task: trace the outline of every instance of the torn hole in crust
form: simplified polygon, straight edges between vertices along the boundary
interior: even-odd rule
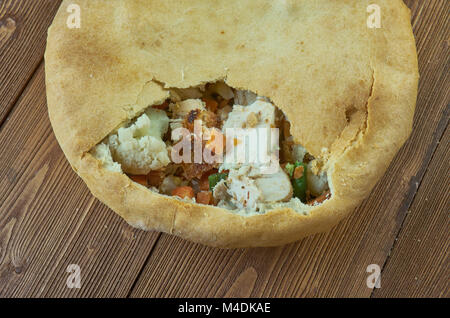
[[[322,163],[314,158],[300,145],[294,143],[290,130],[290,123],[282,111],[275,106],[268,98],[258,96],[253,92],[236,89],[229,86],[222,80],[187,88],[177,88],[165,87],[164,83],[153,80],[145,85],[138,101],[141,107],[147,93],[146,86],[150,87],[149,96],[154,99],[151,90],[160,92],[162,97],[157,103],[136,112],[136,108],[129,108],[130,113],[134,112],[136,116],[122,125],[91,150],[91,154],[101,162],[103,167],[111,171],[124,172],[134,181],[160,194],[172,195],[190,202],[226,207],[239,213],[261,213],[277,207],[291,207],[300,212],[308,211],[308,203],[312,205],[320,204],[331,197],[323,195],[329,190],[327,176]],[[191,126],[196,120],[200,120],[202,133],[213,128],[224,136],[225,142],[223,150],[213,148],[213,154],[222,151],[227,155],[228,149],[225,132],[225,128],[276,128],[279,132],[278,144],[280,153],[277,169],[271,176],[263,175],[259,166],[255,168],[252,164],[227,165],[223,162],[202,163],[182,162],[175,162],[171,156],[173,150],[179,140],[173,138],[172,132],[179,128],[186,129],[195,141],[196,133]],[[211,183],[210,175],[226,174],[227,194],[223,199]],[[208,147],[209,140],[203,140],[200,145],[202,151]],[[240,144],[233,140],[231,148]],[[305,171],[299,172],[300,167]]]

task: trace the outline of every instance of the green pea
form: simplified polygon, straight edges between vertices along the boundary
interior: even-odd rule
[[[216,174],[212,174],[208,177],[209,185],[210,190],[212,191],[217,184],[218,183],[222,180],[227,179],[228,175],[229,174],[223,173],[214,173]]]
[[[307,175],[306,171],[307,167],[306,163],[296,162],[292,173],[291,175],[291,179],[293,187],[293,193],[295,197],[299,198],[302,202],[306,202],[307,179]],[[294,174],[295,168],[299,167],[300,166],[304,167],[303,168],[303,176],[297,179],[294,179]]]
[[[287,163],[285,167],[285,171],[288,173],[289,177],[291,177],[292,178],[295,167],[295,164],[289,163]]]

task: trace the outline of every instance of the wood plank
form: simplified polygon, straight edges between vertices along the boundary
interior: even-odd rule
[[[0,84],[0,124],[3,122],[43,58],[46,42],[47,30],[60,4],[61,0],[41,0],[37,1],[33,0],[6,0],[0,2]]]
[[[158,235],[133,229],[114,213],[92,197],[84,183],[73,172],[63,154],[52,132],[47,113],[44,78],[44,68],[42,63],[0,132],[0,297],[14,297],[109,296],[126,297],[152,248]],[[66,271],[68,264],[78,264],[81,269],[81,289],[68,289],[65,283],[69,275]]]
[[[384,265],[415,195],[417,187],[423,176],[446,126],[448,114],[444,114],[448,101],[445,91],[449,88],[444,71],[447,65],[447,27],[449,3],[445,0],[407,1],[412,10],[413,23],[418,45],[421,79],[413,134],[391,165],[388,171],[369,197],[352,215],[329,233],[314,236],[284,247],[237,250],[220,250],[200,246],[164,234],[158,242],[131,294],[132,297],[155,297],[250,296],[289,297],[313,296],[330,297],[370,297],[372,290],[366,286],[366,266],[373,264]]]
[[[450,131],[448,128],[436,152],[420,187],[389,259],[381,276],[381,288],[375,290],[373,297],[450,297],[448,280],[450,276],[449,267],[449,235],[450,221],[449,217],[450,197],[450,173],[449,169],[450,155]]]

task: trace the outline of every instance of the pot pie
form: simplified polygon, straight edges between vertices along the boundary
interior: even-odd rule
[[[401,0],[302,0],[177,1],[103,0],[78,0],[80,28],[68,28],[71,1],[64,1],[49,31],[46,55],[46,80],[49,116],[57,139],[75,172],[83,179],[93,194],[133,226],[140,229],[161,231],[207,245],[228,248],[281,245],[329,229],[358,206],[385,172],[391,161],[411,132],[418,82],[417,56],[408,9]],[[229,134],[233,129],[277,131],[263,152],[270,158],[271,171],[267,173],[265,162],[226,160],[241,147],[251,156],[261,146]],[[378,5],[381,24],[379,28],[370,25],[371,13],[368,5]],[[196,150],[212,157],[220,155],[223,160],[193,160]]]

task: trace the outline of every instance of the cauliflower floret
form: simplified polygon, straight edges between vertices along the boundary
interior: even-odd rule
[[[121,165],[118,163],[113,161],[113,160],[110,149],[109,148],[105,143],[100,143],[102,144],[98,144],[92,151],[91,154],[102,163],[102,167],[110,171],[117,172],[122,172]]]
[[[121,164],[123,171],[132,174],[146,174],[153,170],[159,169],[167,165],[170,161],[166,145],[161,137],[168,131],[169,119],[164,111],[151,108],[137,119],[135,123],[128,127],[119,129],[117,133],[109,137],[108,142],[113,157],[115,161]]]

